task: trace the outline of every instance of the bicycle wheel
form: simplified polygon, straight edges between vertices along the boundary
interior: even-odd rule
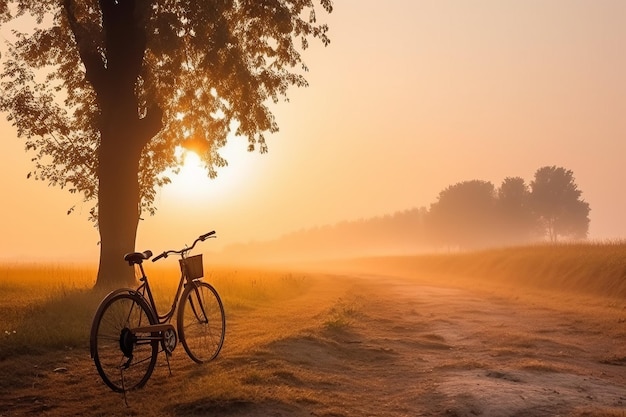
[[[210,361],[217,356],[223,345],[225,334],[225,318],[223,304],[216,290],[209,284],[196,281],[194,285],[188,285],[183,293],[180,307],[178,311],[177,322],[179,338],[185,350],[191,359],[198,363]]]
[[[141,296],[127,292],[120,292],[112,294],[103,300],[94,317],[91,333],[91,343],[92,355],[97,369],[104,382],[113,390],[117,392],[129,391],[143,386],[151,375],[155,366],[158,352],[158,333],[132,333],[130,329],[157,323],[153,313],[147,302]]]

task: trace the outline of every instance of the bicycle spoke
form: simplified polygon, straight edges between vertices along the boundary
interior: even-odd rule
[[[114,390],[120,392],[137,388],[145,384],[153,370],[156,362],[157,344],[150,334],[133,335],[129,329],[151,324],[151,315],[149,308],[143,299],[135,295],[124,293],[120,293],[107,300],[99,310],[94,321],[96,328],[94,360],[97,368],[105,383]]]
[[[225,321],[222,304],[216,291],[207,283],[198,282],[192,287],[188,287],[184,292],[178,318],[179,335],[182,343],[189,356],[195,361],[200,363],[212,360],[216,357],[222,347],[225,331]]]

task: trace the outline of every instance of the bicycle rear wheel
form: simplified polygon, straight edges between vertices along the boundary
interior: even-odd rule
[[[208,362],[218,356],[223,344],[225,335],[225,316],[222,302],[217,292],[210,284],[202,282],[196,282],[192,285],[188,285],[183,292],[181,304],[178,311],[177,322],[179,338],[185,350],[191,359],[198,363]]]
[[[91,333],[91,343],[92,355],[97,369],[104,382],[114,391],[119,392],[129,391],[143,386],[151,375],[155,366],[158,352],[158,333],[134,333],[129,330],[157,323],[149,305],[141,296],[127,292],[120,292],[112,294],[103,300],[94,317]]]

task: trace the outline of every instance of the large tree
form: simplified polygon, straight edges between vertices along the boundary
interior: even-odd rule
[[[192,149],[203,157],[211,177],[227,162],[217,153],[231,131],[248,139],[249,148],[266,152],[265,134],[278,131],[278,127],[267,104],[286,97],[287,87],[308,85],[302,73],[307,70],[300,55],[313,37],[328,45],[327,25],[317,23],[313,0],[0,0],[0,23],[6,25],[17,19],[33,24],[33,31],[16,32],[5,61],[0,106],[34,155],[32,176],[83,196],[85,200],[95,202],[92,214],[98,225],[100,236],[100,260],[97,285],[112,285],[132,279],[132,271],[121,260],[123,254],[134,250],[138,221],[143,211],[153,212],[155,188],[170,181],[162,172],[180,163],[175,152],[177,145]],[[329,13],[332,9],[332,0],[320,0],[321,7]]]
[[[530,185],[531,189],[530,200],[534,211],[544,226],[547,235],[551,242],[556,242],[559,236],[566,236],[579,239],[587,237],[590,220],[588,216],[590,211],[589,204],[582,199],[582,191],[578,189],[573,172],[562,167],[550,166],[544,166],[536,171],[534,178]]]

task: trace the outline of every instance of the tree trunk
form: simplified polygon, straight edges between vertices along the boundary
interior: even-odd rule
[[[134,251],[140,211],[141,194],[139,180],[139,164],[142,151],[151,138],[162,128],[161,111],[157,108],[152,108],[143,119],[138,118],[136,100],[131,88],[125,90],[127,94],[118,93],[113,96],[110,107],[106,107],[109,111],[104,112],[101,130],[101,141],[98,153],[98,224],[100,235],[100,260],[96,287],[110,288],[135,284],[134,270],[123,259],[125,254]]]
[[[98,2],[101,8],[106,60],[102,60],[102,51],[94,48],[92,42],[84,41],[84,29],[74,15],[69,0],[66,6],[69,22],[72,27],[86,71],[86,76],[94,88],[100,113],[99,118],[100,144],[98,150],[98,224],[100,235],[100,260],[96,287],[112,287],[133,285],[134,281],[134,271],[123,259],[124,254],[135,251],[135,242],[140,212],[141,195],[139,180],[139,163],[142,151],[146,145],[162,128],[162,112],[156,103],[151,103],[144,118],[139,117],[139,101],[136,95],[136,87],[142,64],[146,46],[145,25],[152,7],[150,2],[135,0],[122,1],[104,0]]]
[[[124,254],[135,251],[135,242],[139,216],[140,194],[138,180],[138,174],[139,152],[129,150],[123,143],[130,143],[131,137],[124,140],[123,136],[114,138],[103,138],[100,149],[99,160],[98,224],[100,236],[100,260],[96,287],[115,287],[131,285],[134,281],[134,270],[123,259]]]
[[[123,117],[114,117],[101,131],[101,142],[99,150],[99,158],[98,177],[99,181],[98,196],[98,224],[100,236],[100,260],[96,287],[107,287],[132,286],[135,282],[134,270],[123,259],[125,254],[136,250],[135,246],[136,236],[141,210],[141,193],[139,181],[139,166],[142,150],[149,141],[161,128],[161,113],[159,109],[150,110],[145,118],[139,119],[134,108]],[[120,109],[120,99],[115,103]]]

